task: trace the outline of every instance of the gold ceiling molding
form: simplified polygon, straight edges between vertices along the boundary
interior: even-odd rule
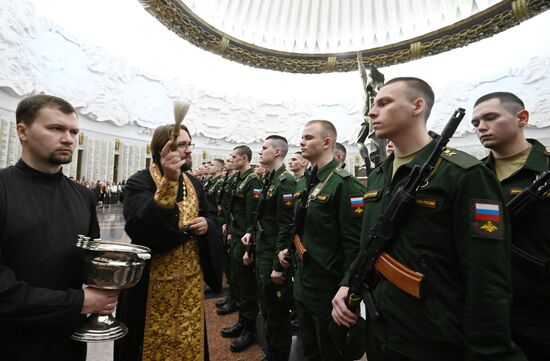
[[[502,1],[470,17],[444,28],[404,41],[377,48],[361,49],[351,52],[326,54],[311,54],[284,52],[261,47],[247,43],[218,30],[201,19],[179,0],[139,0],[145,9],[169,29],[193,44],[205,50],[219,54],[229,60],[254,67],[293,73],[315,73],[355,71],[357,67],[357,53],[361,52],[365,63],[381,67],[407,62],[421,57],[433,55],[464,46],[491,36],[508,29],[531,17],[547,10],[550,6],[550,0],[508,0]]]

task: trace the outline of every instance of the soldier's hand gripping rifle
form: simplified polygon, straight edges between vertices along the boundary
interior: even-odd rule
[[[376,166],[383,162],[386,158],[385,145],[385,141],[375,136],[374,131],[371,124],[371,120],[368,114],[374,103],[374,99],[384,82],[384,75],[380,72],[372,65],[365,67],[361,53],[357,53],[358,68],[363,84],[365,94],[363,100],[363,118],[362,127],[359,133],[357,143],[360,154],[365,164],[367,177],[373,169],[372,164]],[[366,140],[368,144],[364,144]],[[369,146],[371,150],[369,153]]]
[[[305,218],[309,204],[309,195],[313,190],[317,183],[318,164],[314,164],[309,171],[307,177],[307,186],[300,194],[300,204],[296,210],[293,225],[291,229],[290,238],[287,245],[287,249],[288,251],[285,257],[285,261],[291,266],[286,270],[289,271],[292,269],[292,255],[297,251],[301,260],[307,251],[302,241],[303,225],[304,227]],[[290,277],[284,277],[288,279]]]
[[[255,250],[256,244],[256,240],[258,236],[263,230],[261,226],[260,221],[265,209],[267,201],[268,192],[273,180],[275,174],[275,170],[271,170],[264,178],[263,186],[261,191],[260,198],[258,202],[254,221],[248,246],[245,246],[245,250],[248,255],[250,262],[254,262]]]
[[[419,188],[423,184],[434,169],[440,155],[464,116],[464,109],[458,108],[453,114],[443,131],[427,161],[421,166],[415,164],[403,186],[399,188],[384,211],[378,218],[374,228],[370,230],[368,246],[360,252],[353,264],[350,274],[350,286],[346,302],[347,309],[355,313],[360,303],[364,299],[368,318],[375,319],[379,316],[372,296],[372,292],[375,286],[373,282],[376,278],[373,272],[377,271],[392,284],[415,297],[420,298],[420,285],[423,275],[412,270],[395,259],[384,251],[389,248],[397,232],[401,226],[415,200],[416,194]],[[332,319],[328,329],[337,348],[342,352],[346,344],[349,329],[344,326],[338,326]]]
[[[527,188],[517,195],[507,203],[506,207],[511,218],[516,218],[522,214],[538,200],[543,200],[545,195],[550,189],[550,169],[542,174]],[[513,264],[544,282],[547,277],[548,273],[549,262],[546,260],[533,255],[512,244],[511,247],[511,257]]]

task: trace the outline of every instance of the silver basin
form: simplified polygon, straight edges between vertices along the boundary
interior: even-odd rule
[[[150,257],[150,249],[144,246],[108,241],[104,241],[83,236],[79,236],[75,246],[84,249],[85,283],[90,286],[102,289],[121,289],[133,287],[138,283],[142,275],[146,262]],[[72,339],[84,342],[95,342],[112,341],[124,337],[127,333],[127,327],[110,315],[104,316],[97,314],[91,314],[80,328],[71,335]]]

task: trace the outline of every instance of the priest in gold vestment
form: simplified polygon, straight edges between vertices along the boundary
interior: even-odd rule
[[[135,174],[128,181],[125,188],[124,214],[126,221],[125,230],[135,244],[151,247],[153,257],[138,285],[121,293],[117,315],[128,326],[129,332],[127,336],[115,342],[115,361],[159,360],[166,361],[208,360],[208,353],[204,314],[204,282],[215,292],[220,291],[223,260],[223,248],[219,226],[215,211],[209,204],[198,180],[186,172],[191,167],[191,152],[193,147],[189,131],[182,124],[180,134],[173,137],[174,124],[157,127],[154,133],[151,145],[153,161],[150,167]]]

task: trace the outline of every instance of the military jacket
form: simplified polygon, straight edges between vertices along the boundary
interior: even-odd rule
[[[230,203],[233,192],[235,188],[237,177],[237,173],[233,173],[228,179],[225,186],[225,192],[221,201],[221,208],[220,217],[222,224],[229,224],[229,213]]]
[[[503,206],[504,199],[496,178],[480,161],[458,150],[447,149],[442,155],[436,169],[419,189],[413,206],[396,235],[387,252],[407,267],[424,275],[420,299],[411,296],[381,277],[372,295],[381,317],[367,325],[387,347],[409,356],[423,359],[425,349],[441,345],[446,351],[455,350],[457,355],[464,354],[466,360],[509,360],[505,355],[511,353],[510,344],[509,308],[511,299],[510,262],[510,228]],[[403,184],[414,165],[423,165],[435,147],[435,140],[420,150],[412,161],[400,167],[392,178],[393,154],[369,175],[367,191],[364,196],[365,212],[362,226],[361,247],[367,247],[369,240],[369,231],[398,189]]]
[[[266,203],[263,213],[259,219],[261,227],[263,231],[257,240],[256,251],[256,258],[273,262],[273,268],[282,271],[278,258],[278,252],[286,248],[290,235],[290,230],[292,223],[294,211],[294,193],[296,189],[296,179],[286,169],[285,165],[282,165],[275,173],[272,183],[268,190]]]
[[[208,188],[204,191],[206,191],[207,198],[209,202],[213,207],[217,207],[217,205],[218,195],[221,188],[221,186],[223,182],[223,177],[221,176],[216,176],[212,178],[211,177]]]
[[[235,196],[236,196],[234,209],[232,213],[234,220],[232,225],[230,225],[230,232],[232,236],[232,241],[236,241],[240,242],[241,237],[246,233],[252,231],[252,228],[262,187],[262,183],[258,175],[254,173],[252,167],[250,169],[240,174],[240,176],[236,181]]]
[[[527,262],[512,254],[513,266],[513,286],[514,290],[513,305],[514,313],[518,313],[534,322],[539,320],[547,323],[550,318],[550,311],[540,315],[540,310],[550,310],[550,269],[546,268],[546,272],[539,272]],[[550,232],[545,230],[550,220],[550,192],[547,192],[542,200],[538,200],[530,207],[516,217],[512,218],[512,244],[524,251],[550,264]],[[521,169],[501,182],[507,202],[534,182],[535,178],[543,172],[549,169],[550,154],[541,143],[535,140],[527,140],[532,144],[532,148],[524,165]],[[483,161],[491,170],[495,170],[495,161],[492,154]]]
[[[303,262],[298,262],[295,283],[295,296],[300,299],[307,292],[312,295],[311,291],[317,290],[332,291],[336,292],[346,269],[349,267],[359,250],[359,241],[361,222],[363,211],[363,196],[365,188],[358,180],[345,170],[337,167],[338,163],[334,160],[318,170],[317,177],[318,182],[324,182],[324,185],[315,196],[311,195],[305,219],[302,236],[302,240],[307,250]],[[299,182],[298,191],[304,188],[306,183],[305,178]]]

